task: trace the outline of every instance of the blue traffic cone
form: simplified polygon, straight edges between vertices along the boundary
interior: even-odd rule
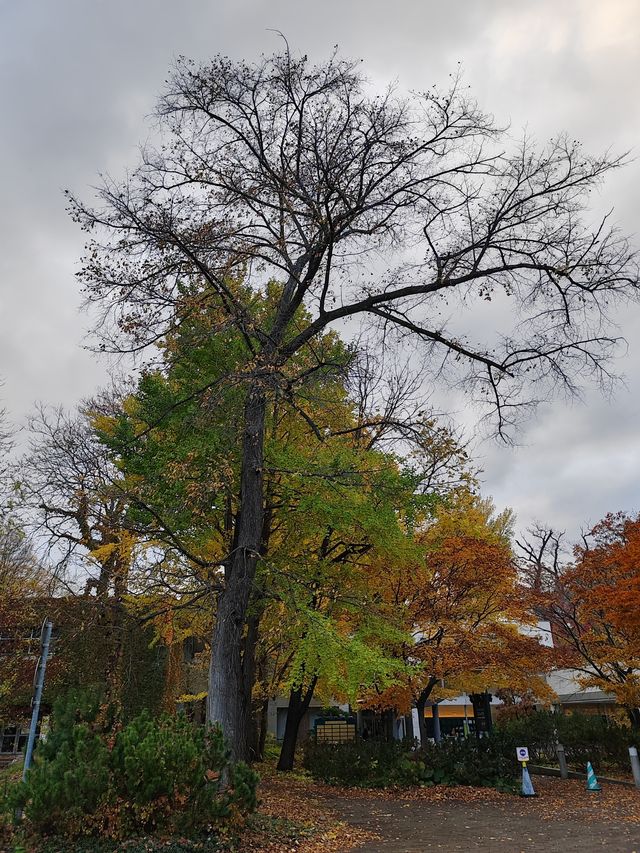
[[[596,775],[590,762],[587,762],[587,791],[600,792],[602,789],[597,779]]]
[[[522,779],[521,796],[528,797],[537,796],[532,784],[530,776],[527,768],[525,764],[523,764],[522,773]]]

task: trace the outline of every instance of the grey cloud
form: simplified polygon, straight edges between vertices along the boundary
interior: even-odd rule
[[[367,72],[377,85],[396,78],[405,87],[424,88],[447,79],[460,59],[479,102],[518,135],[524,126],[542,142],[560,128],[584,140],[589,150],[633,148],[640,138],[640,115],[627,92],[640,76],[640,10],[635,0],[519,0],[440,2],[433,0],[326,0],[321,4],[291,0],[137,0],[133,3],[122,0],[31,0],[15,3],[0,1],[0,166],[3,203],[0,207],[0,375],[6,379],[1,394],[15,421],[22,421],[36,399],[70,405],[105,380],[106,367],[80,346],[89,320],[78,312],[80,298],[73,276],[84,239],[64,213],[63,187],[87,196],[99,170],[120,174],[136,157],[136,145],[149,134],[148,115],[174,56],[182,53],[201,60],[218,51],[247,58],[278,48],[278,37],[267,28],[285,31],[293,48],[320,59],[338,42],[345,54],[362,57]],[[590,392],[584,408],[559,402],[545,407],[521,434],[522,447],[512,450],[485,441],[476,447],[485,469],[485,487],[499,503],[513,505],[524,525],[536,515],[575,529],[611,509],[635,507],[634,477],[638,469],[640,442],[637,436],[640,311],[623,312],[620,323],[630,340],[630,350],[617,366],[629,376],[630,393],[620,393],[610,404]],[[640,163],[634,163],[611,180],[594,203],[602,211],[615,203],[622,230],[639,233],[640,209],[637,191]],[[468,406],[458,395],[439,392],[439,400],[474,432]]]

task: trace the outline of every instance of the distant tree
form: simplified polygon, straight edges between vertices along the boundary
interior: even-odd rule
[[[0,410],[0,598],[6,603],[15,602],[21,598],[43,593],[53,588],[54,579],[36,555],[35,548],[25,528],[24,519],[17,514],[17,497],[12,479],[13,469],[10,456],[13,446],[13,434],[7,422],[5,410]]]
[[[407,639],[394,652],[405,664],[403,675],[385,690],[365,697],[368,704],[384,708],[395,707],[405,712],[414,705],[417,709],[422,741],[426,739],[425,709],[429,700],[493,689],[526,687],[536,690],[542,699],[550,694],[540,674],[550,668],[549,654],[535,638],[521,634],[521,629],[535,619],[526,591],[520,585],[510,546],[511,510],[496,514],[492,502],[462,490],[437,508],[433,522],[416,536],[419,557],[417,561],[392,561],[380,567],[379,589],[388,609],[388,618]]]
[[[539,612],[550,621],[555,642],[564,654],[566,664],[577,670],[581,684],[585,687],[594,687],[613,695],[626,710],[634,727],[640,728],[640,570],[640,518],[619,513],[608,515],[591,530],[573,550],[573,559],[563,546],[563,535],[539,526],[520,542],[524,571],[537,595]]]
[[[119,475],[92,426],[90,413],[84,409],[70,415],[62,410],[41,410],[30,422],[31,441],[29,449],[19,464],[20,478],[19,484],[20,496],[34,534],[47,551],[49,560],[67,595],[91,596],[94,604],[92,615],[95,624],[101,624],[110,644],[110,657],[107,667],[107,695],[118,701],[123,655],[123,624],[126,597],[129,590],[129,576],[137,545],[136,531],[127,524],[128,499],[118,484]]]
[[[373,347],[412,345],[420,348],[425,377],[465,382],[497,415],[497,430],[505,435],[519,410],[557,389],[571,393],[587,378],[609,383],[608,361],[617,341],[606,319],[612,302],[638,296],[637,265],[624,239],[603,220],[593,231],[582,220],[590,192],[622,159],[586,155],[578,144],[561,135],[539,150],[528,138],[515,147],[467,95],[458,76],[447,91],[373,93],[358,64],[335,56],[317,67],[286,52],[251,63],[220,57],[201,65],[180,58],[156,111],[164,136],[159,146],[144,149],[141,162],[122,183],[105,179],[95,209],[70,197],[73,216],[91,234],[80,277],[88,300],[100,314],[97,328],[104,348],[135,353],[163,340],[167,332],[202,310],[215,310],[223,327],[238,330],[248,357],[241,371],[226,378],[242,391],[240,471],[231,547],[224,560],[225,573],[212,640],[208,717],[223,725],[235,757],[244,757],[248,750],[241,646],[261,548],[265,498],[264,444],[269,402],[303,386],[311,367],[296,371],[294,359],[302,353],[321,370],[326,366],[316,342],[332,325],[367,320],[379,333]],[[483,318],[492,299],[504,322],[508,305],[517,321],[514,331],[495,338]],[[284,281],[272,311],[265,314],[253,299],[271,278]],[[220,386],[202,388],[213,406]],[[246,285],[240,290],[229,285],[241,277]],[[474,333],[464,333],[466,316]]]
[[[70,573],[69,582],[84,588],[86,592],[95,591],[99,597],[114,596],[120,600],[127,593],[127,577],[131,560],[132,536],[126,529],[127,502],[122,490],[117,488],[118,474],[92,426],[90,413],[86,410],[68,413],[60,409],[47,410],[43,408],[30,420],[30,448],[20,462],[21,477],[19,484],[24,505],[31,513],[34,530],[48,547],[50,556],[61,572],[66,568]]]
[[[10,454],[13,447],[13,437],[11,428],[7,421],[7,416],[5,408],[0,408],[0,518],[10,510],[11,502],[11,487],[9,474],[10,462]]]

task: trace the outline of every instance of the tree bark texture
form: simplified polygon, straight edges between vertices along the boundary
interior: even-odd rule
[[[253,683],[248,668],[252,668],[254,657],[245,633],[246,617],[260,550],[263,524],[263,463],[266,402],[263,389],[257,383],[249,390],[245,406],[240,495],[240,505],[233,549],[225,568],[225,588],[219,597],[215,625],[213,629],[207,707],[207,718],[209,722],[220,724],[231,752],[231,761],[248,760],[250,750],[250,689]]]

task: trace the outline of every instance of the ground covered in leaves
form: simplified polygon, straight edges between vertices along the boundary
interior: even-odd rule
[[[423,853],[427,851],[477,851],[511,853],[533,850],[555,853],[606,851],[610,853],[640,853],[640,790],[604,784],[600,794],[586,792],[584,782],[534,777],[537,798],[522,798],[487,788],[443,787],[374,790],[342,789],[315,783],[303,775],[282,776],[266,769],[259,791],[260,805],[240,838],[212,841],[134,839],[108,848],[126,853],[197,853],[292,853]],[[100,844],[75,844],[69,848],[59,844],[47,845],[47,853],[103,853]]]
[[[303,776],[289,777],[267,772],[259,788],[260,810],[251,821],[247,832],[243,836],[240,850],[255,853],[288,853],[293,850],[302,853],[339,853],[357,849],[376,836],[364,827],[352,827],[339,815],[337,798],[333,788],[316,784]]]
[[[584,782],[534,777],[537,798],[523,798],[483,788],[445,787],[376,790],[341,789],[320,785],[301,778],[291,780],[268,776],[262,785],[260,819],[267,822],[243,840],[242,850],[258,853],[283,853],[295,850],[301,853],[421,853],[425,851],[502,851],[510,853],[534,849],[552,853],[607,851],[611,853],[640,853],[640,791],[611,785],[598,794],[586,792]]]

